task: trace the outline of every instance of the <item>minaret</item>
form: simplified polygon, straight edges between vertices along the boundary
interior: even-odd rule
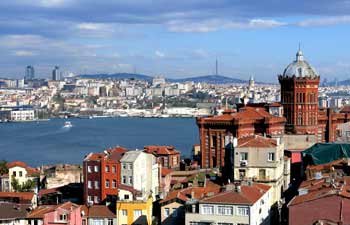
[[[218,76],[218,59],[216,57],[216,66],[215,75]]]
[[[252,90],[254,88],[255,84],[254,78],[253,75],[251,75],[249,81],[249,87],[248,85],[249,90]]]

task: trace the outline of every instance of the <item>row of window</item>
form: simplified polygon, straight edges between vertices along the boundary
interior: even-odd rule
[[[108,166],[105,166],[105,172],[108,173],[110,172],[110,166],[106,165]],[[112,166],[112,173],[116,173],[116,166]]]
[[[170,210],[170,208],[165,208],[164,211],[164,215],[165,217],[169,217],[170,213],[171,208]],[[177,208],[172,208],[172,212],[171,213],[172,217],[176,217],[177,215]]]
[[[21,177],[23,176],[23,172],[21,171],[19,171],[18,176]],[[17,175],[16,171],[13,171],[12,176],[17,177],[16,175]]]
[[[99,196],[88,196],[88,202],[100,203],[98,202],[100,202],[100,200]]]
[[[94,184],[94,189],[99,189],[100,188],[99,181],[93,181],[95,182],[88,180],[88,189],[93,189],[93,182]]]
[[[89,166],[87,167],[88,171],[88,173],[97,172],[99,172],[99,166],[95,165],[96,166]]]
[[[200,214],[211,215],[227,215],[231,216],[235,214],[235,215],[240,216],[249,216],[249,208],[244,206],[237,206],[234,214],[234,207],[232,206],[222,206],[206,205],[202,205],[201,207]]]
[[[132,185],[133,183],[133,178],[134,177],[130,176],[128,178],[127,180],[127,176],[122,176],[122,184],[127,184]]]
[[[247,161],[248,159],[248,152],[240,152],[239,159],[241,161]],[[268,154],[267,161],[275,161],[275,153],[271,152],[269,153]]]
[[[134,220],[141,216],[142,216],[142,210],[140,209],[135,209],[134,211],[133,209],[133,214]],[[122,216],[128,216],[128,210],[124,209],[122,211]]]
[[[127,169],[132,170],[133,168],[133,164],[131,163],[123,163],[122,166],[123,169]]]
[[[108,179],[106,179],[105,183],[105,187],[108,188],[112,187],[110,188],[116,188],[116,180],[112,180],[111,187],[110,184],[110,180]]]

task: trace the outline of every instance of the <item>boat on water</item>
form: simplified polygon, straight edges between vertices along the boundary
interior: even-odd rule
[[[73,126],[70,121],[67,121],[65,122],[63,127],[66,128],[71,128]]]

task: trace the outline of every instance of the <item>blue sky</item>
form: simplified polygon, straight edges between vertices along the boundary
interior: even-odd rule
[[[179,0],[175,1],[157,0],[43,0],[1,0],[0,6],[0,76],[23,77],[25,65],[34,65],[37,77],[49,77],[53,67],[58,64],[63,70],[75,73],[107,73],[136,71],[143,74],[154,75],[162,74],[168,77],[183,77],[205,75],[215,73],[215,58],[219,59],[219,74],[246,79],[252,74],[259,81],[277,81],[277,76],[294,58],[300,41],[306,59],[313,65],[323,78],[331,79],[350,79],[350,50],[349,46],[350,26],[350,0],[330,0],[272,0],[268,1],[252,0]]]

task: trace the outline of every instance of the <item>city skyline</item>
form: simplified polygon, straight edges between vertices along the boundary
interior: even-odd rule
[[[0,6],[2,11],[0,27],[1,35],[0,76],[23,77],[25,67],[32,64],[35,68],[36,77],[50,78],[53,66],[59,65],[62,70],[80,74],[132,72],[154,76],[160,74],[170,78],[177,78],[215,74],[217,58],[219,62],[219,74],[241,79],[245,79],[251,75],[258,81],[270,80],[277,83],[277,76],[294,59],[300,42],[306,59],[314,66],[323,79],[348,79],[350,75],[348,71],[350,64],[347,42],[350,20],[349,10],[350,4],[346,1],[329,2],[325,1],[286,1],[282,4],[277,1],[262,2],[258,1],[243,2],[237,1],[179,1],[166,5],[161,1],[127,1],[121,2],[99,1],[98,5],[91,1],[59,0],[23,1],[1,1]]]

